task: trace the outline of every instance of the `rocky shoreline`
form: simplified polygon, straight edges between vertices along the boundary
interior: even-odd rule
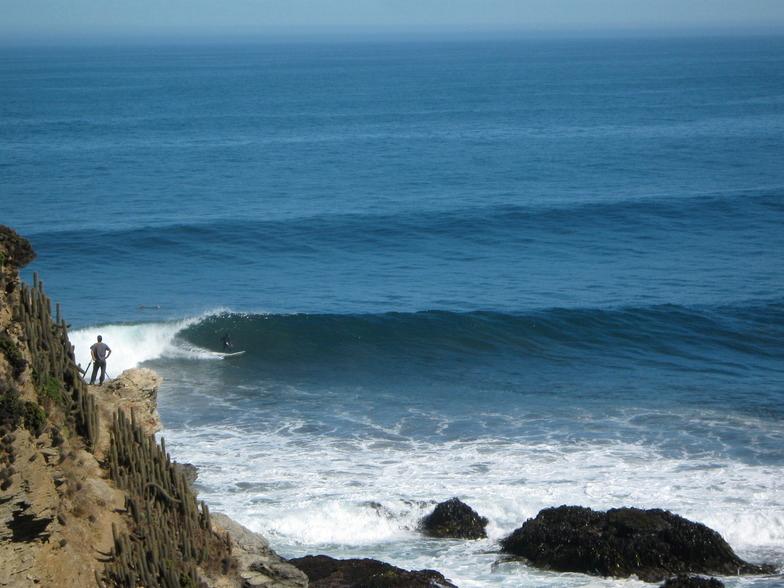
[[[251,531],[224,514],[214,512],[211,516],[212,529],[219,535],[229,535],[231,544],[231,555],[236,561],[235,571],[240,583],[224,578],[215,578],[206,584],[218,588],[240,585],[244,588],[266,587],[285,588],[303,588],[309,584],[304,573],[276,554],[270,547],[265,538]],[[153,436],[163,430],[157,407],[157,394],[163,379],[155,371],[145,368],[133,368],[125,371],[102,387],[90,386],[91,391],[100,399],[98,405],[104,417],[101,422],[111,422],[111,415],[121,410],[130,418],[133,413],[136,422],[146,435]],[[190,464],[180,464],[172,462],[176,469],[183,472],[191,485],[196,478],[196,468]],[[100,432],[97,453],[103,454],[109,446],[102,441],[109,438],[108,428],[104,427]]]
[[[196,472],[192,465],[175,463],[155,436],[161,429],[156,398],[163,379],[151,369],[129,369],[102,387],[86,386],[79,376],[58,304],[54,313],[37,275],[31,288],[21,283],[17,270],[35,257],[28,242],[9,229],[0,225],[0,563],[0,586],[180,586],[284,588],[455,588],[455,584],[436,570],[409,571],[372,559],[338,560],[321,554],[286,561],[276,554],[265,539],[224,515],[211,513],[207,505],[198,502],[192,484]],[[774,567],[743,562],[717,532],[667,511],[621,508],[600,512],[575,505],[545,509],[499,542],[499,557],[554,572],[576,572],[595,576],[634,577],[670,588],[723,586],[714,576],[775,574]],[[423,537],[469,541],[486,538],[487,519],[455,497],[437,505],[419,524]]]

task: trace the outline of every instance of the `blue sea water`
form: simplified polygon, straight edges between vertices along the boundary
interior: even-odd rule
[[[639,586],[641,582],[556,574],[498,560],[497,541],[543,507],[561,505],[663,507],[716,528],[747,559],[784,562],[784,38],[748,38],[458,41],[0,49],[0,220],[31,239],[39,257],[24,273],[38,272],[72,324],[71,338],[81,356],[99,331],[113,349],[109,375],[138,364],[155,368],[166,380],[159,395],[165,438],[175,458],[200,466],[200,493],[210,504],[265,534],[285,557],[313,553],[375,557],[409,568],[435,567],[461,586]],[[470,543],[426,540],[416,533],[417,520],[437,502],[456,494],[489,518],[489,540]],[[212,354],[227,331],[244,355],[222,361]],[[725,580],[728,586],[777,586],[779,577]]]

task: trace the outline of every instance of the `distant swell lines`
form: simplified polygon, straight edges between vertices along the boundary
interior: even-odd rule
[[[782,190],[744,191],[709,196],[641,198],[604,202],[572,203],[568,206],[525,206],[501,205],[461,209],[408,212],[404,210],[393,214],[344,214],[248,221],[221,219],[201,223],[177,224],[104,228],[89,232],[70,230],[27,234],[29,238],[45,246],[60,243],[76,244],[102,238],[112,247],[120,250],[141,247],[155,249],[187,244],[224,243],[229,235],[235,246],[251,245],[271,252],[307,250],[315,244],[365,244],[398,242],[402,239],[437,239],[448,237],[459,239],[467,235],[478,237],[495,234],[500,237],[525,240],[527,235],[541,235],[553,230],[557,235],[567,228],[570,232],[598,230],[641,230],[647,226],[655,230],[665,228],[668,223],[697,230],[704,225],[714,230],[717,223],[735,224],[743,217],[763,225],[780,223],[784,212],[784,187]]]

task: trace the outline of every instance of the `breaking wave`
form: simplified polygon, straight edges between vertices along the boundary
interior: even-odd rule
[[[784,301],[758,301],[739,306],[695,308],[674,305],[613,309],[553,309],[524,313],[427,311],[412,313],[350,314],[245,314],[219,310],[181,320],[132,324],[111,324],[72,331],[70,340],[76,345],[78,360],[85,364],[89,361],[88,348],[99,332],[114,350],[113,369],[118,371],[161,357],[215,359],[223,334],[230,333],[236,348],[248,351],[246,357],[278,366],[296,363],[327,363],[349,358],[355,363],[411,358],[420,361],[449,358],[521,356],[567,361],[585,354],[612,354],[615,358],[666,357],[671,361],[686,360],[691,367],[722,360],[725,369],[741,371],[755,367],[756,363],[784,358]]]

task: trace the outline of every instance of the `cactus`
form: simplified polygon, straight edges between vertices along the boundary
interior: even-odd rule
[[[181,472],[176,470],[163,440],[159,443],[142,432],[134,413],[129,416],[120,411],[112,416],[109,444],[106,461],[109,476],[125,493],[130,535],[112,525],[113,557],[106,565],[104,573],[95,572],[96,585],[131,586],[142,585],[178,588],[182,585],[199,585],[198,565],[211,565],[213,570],[219,570],[219,561],[229,561],[230,551],[228,544],[211,530],[209,508],[202,502],[199,507]],[[38,384],[51,377],[66,382],[64,404],[71,425],[83,438],[88,448],[95,448],[99,430],[99,418],[96,400],[83,381],[75,363],[74,349],[70,342],[60,303],[55,304],[52,317],[52,301],[45,295],[43,280],[34,272],[32,288],[23,283],[13,311],[21,324],[32,356],[31,366]]]
[[[108,573],[117,585],[129,579],[131,573],[136,573],[138,580],[150,586],[180,586],[182,582],[197,585],[199,577],[195,566],[208,562],[211,553],[216,554],[214,561],[229,559],[230,551],[223,539],[210,531],[209,509],[204,503],[198,508],[181,472],[176,471],[166,450],[165,441],[156,444],[154,439],[142,433],[133,413],[130,417],[119,411],[112,418],[109,464],[110,476],[129,494],[128,509],[131,521],[147,545],[143,548],[136,541],[121,548],[128,552],[128,557],[121,558],[108,567]]]

